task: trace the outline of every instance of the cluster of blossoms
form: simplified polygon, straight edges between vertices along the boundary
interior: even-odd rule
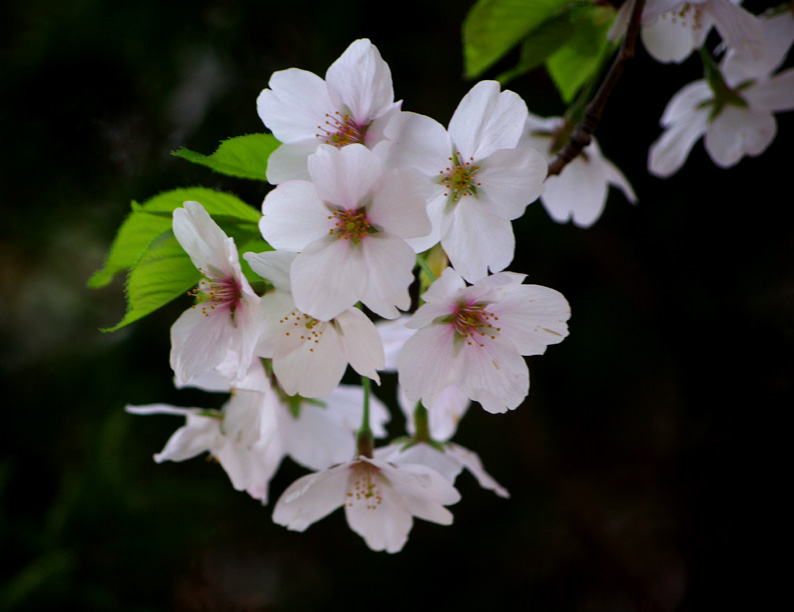
[[[546,287],[524,284],[525,275],[503,271],[513,261],[515,240],[511,224],[541,194],[547,169],[546,156],[531,147],[525,101],[491,81],[477,83],[460,103],[447,128],[425,116],[407,112],[394,99],[390,70],[369,40],[356,40],[328,70],[325,79],[295,68],[275,73],[257,101],[259,116],[281,144],[268,160],[268,180],[276,186],[264,198],[259,229],[272,251],[242,254],[267,291],[257,295],[242,270],[237,247],[198,202],[188,201],[173,213],[173,233],[203,277],[193,293],[196,302],[173,324],[171,362],[177,385],[232,394],[221,410],[156,405],[127,407],[135,414],[165,413],[187,417],[155,459],[179,461],[207,451],[223,466],[234,486],[267,504],[269,482],[286,456],[313,472],[292,484],[276,501],[272,520],[298,532],[343,505],[350,527],[374,550],[398,551],[405,545],[414,517],[445,525],[453,521],[447,506],[460,500],[453,483],[465,467],[483,486],[506,498],[509,493],[485,472],[477,454],[449,441],[472,400],[493,414],[518,408],[529,391],[529,373],[523,356],[539,355],[568,335],[569,304],[561,294]],[[373,439],[385,437],[388,408],[370,392],[370,381],[380,384],[380,373],[397,371],[400,403],[407,416],[408,435],[375,449]],[[349,364],[362,378],[361,387],[340,384]],[[418,285],[421,305],[412,315],[411,287]]]
[[[705,66],[705,78],[688,84],[673,96],[664,111],[660,122],[665,131],[650,148],[648,162],[649,173],[664,178],[671,176],[682,167],[696,142],[703,136],[706,151],[714,163],[723,168],[733,167],[745,156],[757,156],[764,152],[774,139],[777,129],[774,113],[794,110],[794,69],[779,71],[794,41],[794,7],[790,2],[757,17],[739,6],[739,0],[646,0],[641,17],[641,38],[646,49],[657,61],[679,63],[688,58],[695,49],[699,49]],[[724,52],[718,66],[703,46],[712,27],[716,29],[723,40],[718,49]],[[613,36],[623,31],[635,2],[631,0],[622,6],[612,31]]]

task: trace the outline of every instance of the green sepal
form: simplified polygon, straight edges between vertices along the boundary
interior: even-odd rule
[[[267,181],[266,173],[268,158],[273,151],[280,146],[280,142],[271,134],[256,133],[232,138],[222,141],[216,151],[210,155],[206,155],[184,148],[171,152],[175,156],[208,167],[217,172],[234,177],[256,180]]]

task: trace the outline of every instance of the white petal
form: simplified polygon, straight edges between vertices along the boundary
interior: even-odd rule
[[[449,133],[457,150],[467,160],[471,157],[476,162],[483,160],[497,150],[515,148],[522,134],[527,116],[526,104],[518,95],[510,91],[500,92],[500,84],[495,81],[480,81],[464,97],[459,104],[449,124]]]
[[[265,126],[270,129],[279,141],[286,143],[296,142],[312,138],[318,133],[318,126],[324,122],[326,114],[333,112],[334,106],[328,94],[325,82],[315,74],[299,69],[294,68],[274,73],[269,82],[270,89],[263,90],[257,100],[257,111]]]
[[[376,154],[360,144],[352,144],[339,149],[323,144],[308,160],[309,172],[319,197],[324,202],[337,208],[345,210],[356,210],[364,206],[364,200],[383,171],[382,162]]]
[[[339,507],[343,505],[349,470],[353,464],[345,463],[325,471],[307,475],[299,479],[287,488],[277,502],[273,514],[273,521],[294,531],[304,531],[311,524],[323,518]]]
[[[413,280],[413,269],[416,259],[413,249],[402,239],[388,233],[382,232],[367,236],[362,242],[362,250],[367,272],[367,281],[360,299],[372,311],[384,318],[391,319],[399,317],[401,313],[396,309],[407,310],[410,306],[410,297],[408,289]]]
[[[340,332],[340,338],[346,358],[354,369],[361,375],[372,379],[379,384],[380,380],[376,370],[382,370],[385,365],[385,360],[382,342],[376,327],[362,311],[356,308],[350,308],[338,315],[334,321]]]
[[[244,254],[243,256],[257,274],[268,281],[277,289],[284,291],[290,291],[291,286],[290,279],[290,267],[297,253],[286,251],[268,251],[258,254],[250,252]]]
[[[428,235],[432,228],[426,211],[425,198],[428,192],[428,183],[426,177],[416,171],[405,168],[393,170],[384,174],[375,186],[371,201],[367,207],[367,217],[374,226],[404,239],[422,237]]]
[[[173,213],[173,228],[174,234],[180,244],[189,256],[194,265],[206,275],[217,271],[226,276],[232,275],[236,271],[229,262],[237,260],[237,252],[233,239],[227,236],[206,211],[202,205],[196,202],[185,202],[184,207],[175,209]]]
[[[268,157],[266,173],[266,177],[269,183],[276,185],[289,180],[310,180],[307,161],[309,156],[314,153],[321,142],[319,138],[313,136],[309,139],[299,141],[292,143],[285,143],[280,146]]]
[[[365,126],[389,109],[394,99],[391,74],[388,65],[383,60],[378,50],[369,40],[361,39],[353,42],[343,54],[328,69],[326,77],[329,93],[337,108],[349,110],[357,124]]]
[[[528,394],[529,386],[529,374],[526,364],[511,341],[498,334],[495,338],[486,337],[479,343],[467,344],[461,352],[463,356],[463,363],[456,383],[464,394],[474,401],[478,401],[487,412],[499,413],[516,408]]]
[[[287,181],[268,193],[262,205],[263,216],[259,223],[259,228],[264,238],[274,249],[301,252],[310,242],[327,236],[329,230],[334,224],[328,220],[329,211],[318,196],[313,183],[306,181]]]
[[[660,138],[651,145],[649,152],[648,167],[650,173],[663,178],[670,176],[679,170],[683,165],[696,141],[705,133],[708,125],[708,107],[707,108],[693,109],[689,115],[678,118],[678,121],[665,130]]]
[[[451,325],[432,325],[421,329],[406,342],[398,357],[398,366],[399,382],[409,399],[414,401],[421,400],[428,409],[432,408],[440,392],[459,378],[460,360],[453,347],[454,331]]]
[[[340,417],[337,413],[326,407],[314,405],[308,402],[302,402],[298,420],[291,415],[287,416],[292,422],[286,446],[286,450],[292,459],[311,470],[322,470],[345,461],[349,461],[356,451],[355,432]]]
[[[511,497],[506,489],[505,489],[486,472],[478,455],[475,453],[456,444],[450,444],[445,451],[449,453],[476,478],[481,487],[493,491],[499,496],[505,498]]]
[[[794,110],[794,68],[782,72],[765,81],[757,83],[741,93],[753,110],[777,113],[787,111]]]
[[[726,105],[722,111],[711,123],[705,137],[705,147],[715,164],[723,168],[732,167],[745,155],[755,156],[763,152],[773,140],[776,133],[776,121],[771,113],[755,112],[750,109],[745,109],[730,105]]]
[[[497,151],[480,163],[481,169],[474,176],[475,180],[482,184],[478,189],[478,194],[484,194],[488,201],[490,213],[509,220],[522,216],[527,205],[536,200],[543,190],[543,182],[546,177],[548,168],[545,156],[534,149],[524,140],[517,148]]]
[[[178,381],[184,383],[213,369],[222,362],[227,355],[233,338],[234,327],[231,319],[224,311],[206,315],[203,309],[198,305],[185,311],[171,327],[171,347],[170,363]]]
[[[716,28],[728,47],[746,50],[749,55],[756,59],[760,58],[764,49],[764,33],[762,23],[760,19],[743,8],[727,0],[709,0],[705,5],[713,16]]]
[[[503,335],[511,340],[522,355],[539,355],[544,353],[547,345],[560,343],[568,334],[567,322],[571,313],[569,304],[562,294],[552,289],[536,285],[521,285],[514,288],[500,301],[489,306],[488,310],[498,317],[498,325]]]

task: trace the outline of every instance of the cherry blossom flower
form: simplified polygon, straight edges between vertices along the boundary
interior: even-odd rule
[[[237,250],[233,238],[227,236],[198,202],[186,202],[183,208],[175,209],[173,216],[173,229],[175,236],[203,276],[193,293],[197,303],[182,314],[171,328],[171,348],[170,361],[178,382],[183,383],[224,363],[228,364],[231,351],[235,356],[232,378],[245,376],[261,329],[261,313],[258,296],[254,293],[241,270]]]
[[[754,56],[758,55],[763,44],[763,37],[759,21],[755,16],[738,6],[739,0],[646,0],[641,19],[641,38],[646,49],[653,58],[664,63],[679,63],[688,58],[692,51],[703,45],[710,30],[714,25],[728,47],[746,50]],[[608,36],[612,39],[624,35],[635,1],[629,0],[621,6],[614,25]]]
[[[451,525],[454,516],[444,507],[460,500],[460,494],[442,475],[428,467],[410,464],[396,465],[383,461],[359,456],[356,460],[347,462],[323,471],[307,475],[294,482],[282,495],[275,505],[273,516],[274,522],[294,531],[302,531],[343,505],[347,520],[351,529],[362,537],[370,548],[377,551],[384,550],[391,553],[400,551],[406,542],[415,517],[442,525]]]
[[[275,249],[299,252],[290,269],[292,295],[299,311],[321,321],[329,321],[359,301],[384,318],[395,318],[410,306],[408,287],[412,281],[416,255],[405,239],[427,235],[431,229],[425,208],[424,189],[420,175],[409,169],[397,169],[385,172],[378,156],[358,143],[339,149],[323,144],[308,162],[312,182],[296,180],[283,183],[267,194],[262,206],[263,217],[260,222],[261,234]]]
[[[603,212],[607,199],[609,185],[619,188],[631,203],[636,203],[637,198],[629,182],[620,170],[610,161],[603,156],[596,140],[594,138],[580,155],[566,165],[559,175],[548,177],[545,182],[545,189],[540,198],[546,210],[555,222],[562,223],[572,220],[575,225],[584,228],[589,227],[597,221]],[[561,117],[541,118],[530,113],[527,120],[527,135],[530,146],[546,154],[548,160],[553,159],[557,144],[554,138],[566,123]]]
[[[407,325],[419,329],[406,343],[398,358],[399,380],[408,398],[414,401],[421,400],[428,410],[432,410],[441,392],[450,384],[456,385],[469,399],[479,402],[487,412],[498,413],[517,408],[529,391],[529,373],[522,355],[539,355],[545,352],[547,345],[559,343],[568,335],[566,322],[570,316],[570,306],[561,294],[549,288],[532,285],[522,285],[525,275],[506,272],[491,275],[468,287],[454,270],[448,269],[423,295],[426,302],[416,313]]]
[[[294,68],[274,73],[269,82],[269,88],[262,91],[257,101],[257,110],[262,121],[283,144],[270,156],[266,173],[269,183],[277,184],[290,179],[309,179],[306,160],[322,143],[340,147],[357,142],[371,148],[384,139],[383,128],[390,118],[399,111],[401,102],[395,103],[390,70],[370,40],[362,39],[354,42],[328,69],[325,81],[312,73]]]
[[[182,461],[208,451],[223,467],[236,490],[245,491],[266,505],[268,499],[268,485],[283,458],[283,449],[279,439],[275,408],[279,401],[273,390],[268,388],[262,391],[250,391],[236,390],[220,411],[192,408],[181,408],[163,404],[126,407],[127,412],[135,414],[172,414],[186,417],[186,423],[173,434],[162,451],[153,457],[159,463],[166,461]]]
[[[337,387],[349,363],[360,374],[379,382],[377,370],[384,367],[383,349],[377,329],[361,310],[352,307],[345,310],[329,321],[320,321],[296,309],[290,289],[289,269],[296,256],[293,252],[278,251],[256,254],[247,252],[244,256],[255,272],[272,283],[276,289],[261,298],[264,324],[255,353],[261,357],[272,358],[273,370],[281,386],[287,394],[313,398],[326,396]]]
[[[695,143],[703,136],[705,148],[714,163],[723,168],[732,167],[746,155],[756,156],[762,153],[774,139],[778,127],[773,113],[794,110],[794,68],[772,75],[767,71],[776,69],[786,55],[780,48],[790,46],[794,36],[790,31],[792,19],[789,12],[781,21],[765,20],[764,27],[768,35],[763,55],[756,59],[741,53],[729,53],[724,60],[721,73],[713,75],[711,84],[705,80],[699,80],[687,85],[672,97],[659,121],[665,130],[660,138],[650,146],[648,164],[651,173],[660,177],[672,176],[683,165]]]
[[[440,241],[452,265],[466,280],[473,282],[485,276],[489,271],[502,271],[513,260],[515,240],[510,221],[521,216],[528,204],[535,200],[542,191],[547,168],[544,157],[521,140],[527,113],[526,105],[518,95],[510,91],[501,92],[497,81],[484,81],[477,84],[464,96],[451,119],[448,132],[432,118],[412,113],[401,113],[386,127],[386,134],[392,141],[388,148],[388,163],[393,166],[414,168],[423,173],[430,186],[428,209],[434,232],[423,239],[411,243],[419,253]]]

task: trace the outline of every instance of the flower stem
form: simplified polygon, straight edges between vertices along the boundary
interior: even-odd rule
[[[414,412],[415,433],[414,438],[417,442],[432,442],[429,427],[428,414],[427,410],[420,401],[416,405]]]
[[[363,413],[361,426],[357,434],[357,441],[358,455],[369,458],[373,458],[374,442],[374,437],[369,422],[370,384],[369,378],[362,376],[362,385],[364,392]]]

